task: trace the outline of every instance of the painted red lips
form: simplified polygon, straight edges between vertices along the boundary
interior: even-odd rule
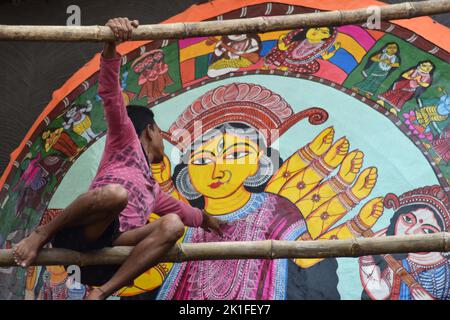
[[[215,189],[221,186],[222,184],[223,186],[223,183],[219,181],[215,182],[214,182],[209,185],[210,188]]]

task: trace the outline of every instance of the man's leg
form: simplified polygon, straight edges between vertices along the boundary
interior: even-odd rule
[[[86,299],[105,299],[122,287],[130,283],[142,273],[158,263],[160,258],[169,250],[184,233],[184,225],[178,216],[174,214],[168,214],[145,226],[123,233],[113,244],[116,246],[135,246],[129,256],[110,280],[99,288],[94,288]]]
[[[96,240],[127,205],[128,195],[126,189],[119,185],[112,184],[101,188],[89,191],[81,195],[65,209],[55,218],[46,225],[38,227],[27,237],[14,246],[14,256],[17,264],[23,267],[27,267],[32,264],[37,255],[38,251],[59,231],[65,228],[77,226],[85,226],[85,232],[86,240],[90,242]]]

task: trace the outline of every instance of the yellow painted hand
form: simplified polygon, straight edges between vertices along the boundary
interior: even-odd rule
[[[151,164],[151,170],[153,178],[159,183],[162,183],[169,180],[171,177],[171,166],[170,161],[166,155],[164,155],[164,157],[163,162],[156,164]]]
[[[284,40],[287,35],[284,35],[280,37],[278,41],[278,49],[282,51],[284,51],[288,49],[291,44],[292,46],[292,43],[286,44],[285,44]]]
[[[326,151],[328,151],[332,144],[335,132],[333,127],[328,127],[320,133],[309,143],[309,147],[313,153],[319,156],[323,155]]]
[[[338,174],[335,176],[322,183],[301,199],[296,204],[305,218],[306,218],[324,203],[328,201],[339,193],[346,190],[354,181],[362,166],[364,154],[360,150],[355,150],[346,155],[340,167]]]
[[[382,197],[378,197],[369,201],[362,207],[357,216],[357,218],[361,224],[363,224],[364,227],[368,229],[372,227],[377,221],[381,216],[383,213],[384,208],[383,207],[383,199]]]
[[[359,200],[361,200],[365,198],[369,195],[376,183],[377,179],[377,169],[374,167],[369,167],[364,170],[360,175],[354,185],[351,189],[351,191],[355,197]]]
[[[266,188],[266,192],[279,193],[281,188],[285,185],[287,181],[297,173],[304,169],[313,161],[329,150],[333,142],[334,135],[334,131],[333,127],[328,127],[320,133],[309,143],[300,149],[285,161],[278,171],[274,175],[269,182]]]
[[[337,167],[343,160],[344,158],[347,154],[350,145],[348,140],[344,137],[343,137],[336,141],[336,142],[325,155],[323,159],[325,163],[329,166],[333,167]]]
[[[377,197],[367,202],[361,209],[357,216],[352,220],[357,220],[359,225],[361,225],[365,230],[369,230],[376,222],[380,218],[383,213],[383,197]],[[360,234],[354,234],[351,228],[349,228],[347,223],[343,223],[316,238],[318,239],[329,240],[342,239],[346,239],[361,236]],[[323,260],[318,258],[316,259],[296,259],[294,260],[296,264],[303,268],[308,268],[314,265]]]
[[[312,161],[309,166],[301,170],[290,178],[282,187],[278,193],[280,195],[288,199],[297,205],[305,218],[305,213],[303,212],[301,207],[299,207],[298,202],[319,186],[324,179],[328,177],[335,168],[339,166],[347,154],[349,147],[349,141],[344,137],[335,142],[323,156]]]
[[[326,232],[332,227],[344,216],[363,199],[369,195],[375,185],[377,177],[377,170],[373,166],[363,170],[352,187],[346,190],[341,192],[330,200],[325,202],[319,206],[306,217],[306,221],[310,235],[314,239],[318,238]],[[302,212],[302,207],[298,209]]]
[[[363,152],[358,150],[354,150],[347,155],[344,159],[340,167],[338,175],[345,183],[350,184],[354,181],[362,166],[364,156]]]

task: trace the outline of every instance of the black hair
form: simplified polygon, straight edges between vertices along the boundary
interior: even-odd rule
[[[306,39],[306,34],[309,29],[313,29],[311,28],[306,28],[295,34],[295,36],[293,36],[292,41],[301,41]],[[328,28],[330,32],[330,37],[332,36],[335,31],[335,27],[325,26],[325,28]]]
[[[133,124],[133,125],[139,138],[141,134],[149,124],[152,128],[155,123],[153,110],[152,111],[146,107],[135,105],[127,105],[127,112],[128,116]]]

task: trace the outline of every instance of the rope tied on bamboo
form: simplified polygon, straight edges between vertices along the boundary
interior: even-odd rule
[[[352,240],[352,244],[350,250],[351,255],[355,257],[358,256],[359,253],[362,252],[362,248],[361,247],[356,240],[356,238],[353,238]]]
[[[407,2],[407,6],[409,7],[407,10],[409,17],[414,17],[417,12],[417,10],[412,2],[408,1],[410,2]]]
[[[274,250],[274,240],[270,240],[270,258],[273,259],[276,257],[276,254]]]
[[[95,35],[94,35],[96,40],[99,40],[100,36],[102,30],[101,30],[100,26],[97,25],[96,32],[95,30]]]
[[[337,11],[339,15],[339,24],[342,24],[344,20],[344,15],[342,11],[343,10],[337,10]]]
[[[444,248],[444,252],[450,252],[450,238],[449,240],[448,235],[447,233],[443,233],[441,234],[442,240],[442,247]]]
[[[177,253],[177,259],[181,261],[185,256],[186,258],[186,255],[184,251],[182,246],[178,243],[175,245],[175,249]]]

